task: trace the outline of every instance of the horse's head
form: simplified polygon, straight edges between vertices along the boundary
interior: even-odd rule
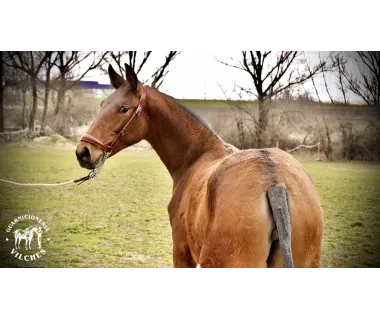
[[[37,233],[38,234],[42,233],[42,227],[40,226],[35,226],[33,227],[32,227],[30,231],[33,231]]]
[[[145,99],[146,89],[138,80],[134,71],[130,66],[126,64],[126,80],[114,71],[110,64],[108,69],[110,81],[112,85],[116,90],[102,102],[97,116],[87,132],[83,137],[76,150],[76,154],[79,164],[83,167],[89,169],[97,168],[101,163],[106,152],[112,151],[110,156],[114,155],[121,150],[140,141],[145,138],[148,130],[148,123],[146,113],[142,112],[140,117],[140,109],[136,108],[143,103]]]

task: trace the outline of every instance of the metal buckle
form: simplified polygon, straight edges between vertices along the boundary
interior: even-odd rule
[[[99,174],[100,172],[103,168],[104,164],[106,160],[109,156],[111,152],[105,152],[105,154],[102,160],[102,162],[99,167],[96,168],[90,172],[88,176],[90,181],[90,179],[95,179]]]

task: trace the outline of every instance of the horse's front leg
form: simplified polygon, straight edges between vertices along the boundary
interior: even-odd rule
[[[190,248],[187,244],[181,243],[173,243],[173,263],[175,268],[195,268],[197,264],[196,263],[191,254]]]
[[[187,240],[186,232],[184,226],[180,225],[176,225],[172,224],[173,248],[173,263],[175,268],[195,268],[197,264],[192,255]]]

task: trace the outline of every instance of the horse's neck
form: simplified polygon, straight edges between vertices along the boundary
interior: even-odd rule
[[[222,140],[214,133],[198,118],[172,98],[165,95],[149,87],[146,102],[146,109],[149,119],[149,127],[146,139],[152,146],[163,162],[174,180],[178,178],[188,170],[192,164],[201,158],[211,160],[225,156],[227,152]]]

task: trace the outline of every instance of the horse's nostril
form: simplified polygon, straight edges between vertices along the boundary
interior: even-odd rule
[[[86,147],[85,146],[79,154],[79,159],[83,162],[87,163],[90,162],[90,152],[88,148]]]

